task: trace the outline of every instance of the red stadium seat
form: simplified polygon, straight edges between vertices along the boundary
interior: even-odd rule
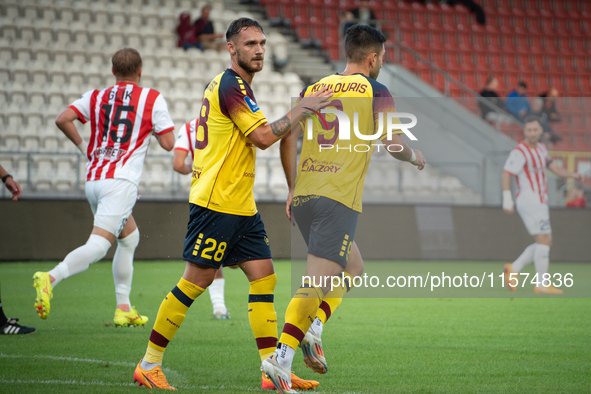
[[[528,57],[528,69],[537,72],[541,71],[544,67],[544,57],[543,55],[535,54],[530,54]]]
[[[326,49],[328,53],[330,58],[335,61],[339,60],[339,47],[337,46],[332,46]]]
[[[543,68],[548,71],[550,72],[554,72],[558,70],[558,57],[552,55],[550,56],[543,56]]]

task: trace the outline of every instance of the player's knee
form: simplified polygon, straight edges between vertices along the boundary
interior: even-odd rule
[[[204,289],[208,288],[213,282],[214,278],[212,277],[202,277],[192,282],[192,283],[201,288]]]
[[[546,245],[550,247],[552,246],[552,235],[550,234],[541,234],[536,237],[536,243]]]
[[[107,253],[111,245],[111,243],[105,238],[99,235],[91,234],[86,244],[86,245],[90,247],[94,250],[93,254],[95,258],[94,260],[97,261],[103,258]]]
[[[140,236],[139,229],[137,228],[131,233],[123,238],[118,238],[117,241],[119,246],[131,249],[135,249],[139,243]]]
[[[277,281],[277,277],[275,273],[264,277],[250,282],[250,287],[251,291],[260,294],[270,294],[274,293],[274,291]]]

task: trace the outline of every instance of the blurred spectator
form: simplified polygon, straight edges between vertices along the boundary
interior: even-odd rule
[[[480,93],[481,96],[485,98],[491,103],[503,110],[505,109],[505,104],[502,98],[498,94],[496,90],[498,89],[499,83],[498,79],[493,76],[489,76],[486,81],[486,85]],[[479,102],[479,106],[482,118],[490,122],[502,122],[506,120],[506,117],[497,111],[481,99]]]
[[[526,93],[527,85],[524,81],[520,81],[516,89],[512,90],[507,97],[506,103],[505,105],[508,112],[515,116],[518,120],[523,121],[523,119],[528,113],[530,109]]]
[[[579,184],[575,184],[574,186],[567,190],[567,198],[566,207],[571,208],[586,208],[586,200],[584,196],[584,192],[582,188]]]
[[[474,15],[476,20],[478,24],[485,25],[486,23],[486,16],[482,7],[477,3],[473,0],[439,0],[438,2],[441,4],[447,4],[451,6],[458,4],[465,6]],[[413,0],[419,2],[423,4],[436,2],[431,0]]]
[[[343,24],[343,29],[341,33],[344,36],[346,32],[350,27],[355,25],[357,23],[354,21],[355,17],[351,11],[347,11],[342,15],[341,20],[349,21]]]
[[[191,16],[190,12],[186,11],[180,14],[179,19],[179,24],[176,30],[178,37],[177,47],[181,47],[186,50],[192,47],[196,47],[198,42],[195,32],[195,27],[191,23]]]
[[[225,41],[219,39],[223,38],[224,34],[214,32],[213,24],[209,18],[211,11],[211,5],[207,4],[201,8],[201,17],[191,25],[190,20],[191,16],[189,12],[183,12],[179,17],[179,25],[177,28],[177,33],[179,37],[178,46],[182,47],[186,50],[193,47],[198,48],[203,51],[207,49],[223,50],[226,46]]]
[[[556,98],[559,97],[559,93],[556,88],[552,87],[547,91],[541,94],[540,97],[544,98],[544,111],[548,116],[548,122],[557,122],[561,121],[561,116],[558,112],[556,108]]]
[[[359,0],[359,7],[348,11],[344,15],[344,19],[355,19],[355,21],[350,23],[345,24],[343,33],[347,31],[347,29],[355,24],[366,25],[373,27],[377,27],[376,17],[375,15],[369,6],[369,0]]]
[[[201,50],[212,49],[221,50],[226,47],[226,43],[217,39],[223,38],[225,34],[219,33],[215,33],[213,24],[209,18],[212,6],[206,3],[201,10],[201,17],[195,21],[194,25],[195,29],[195,34],[198,41],[198,46]]]
[[[536,117],[539,121],[543,129],[543,138],[553,143],[559,142],[562,138],[550,128],[548,121],[548,116],[544,110],[544,99],[540,97],[536,97],[531,100],[531,105],[527,115],[532,115]]]
[[[456,4],[461,4],[466,7],[467,7],[470,12],[474,15],[476,20],[478,24],[482,25],[486,25],[486,17],[483,8],[477,3],[473,0],[440,0],[440,3],[446,3],[452,6]]]

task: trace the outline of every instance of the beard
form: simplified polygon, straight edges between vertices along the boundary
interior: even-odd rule
[[[259,69],[259,67],[254,68],[250,66],[249,60],[242,56],[241,56],[240,52],[237,52],[237,62],[240,67],[249,73],[255,73],[261,71],[263,67],[263,66],[262,62]],[[261,59],[257,58],[251,60],[263,60],[262,56]]]
[[[374,68],[369,70],[369,77],[375,80],[377,80],[378,77],[380,72],[381,65],[377,65]]]

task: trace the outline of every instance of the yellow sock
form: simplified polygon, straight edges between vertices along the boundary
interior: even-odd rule
[[[164,351],[169,342],[173,337],[184,320],[187,310],[195,299],[204,292],[204,289],[182,278],[181,278],[176,287],[166,296],[159,309],[157,317],[152,331],[150,337],[148,348],[144,357],[145,361],[151,363],[162,363],[162,359]]]
[[[296,350],[314,320],[317,311],[324,295],[323,290],[319,287],[314,287],[306,282],[302,287],[300,287],[292,299],[286,311],[284,328],[279,342],[287,345]]]
[[[319,307],[316,316],[325,324],[326,322],[342,302],[342,298],[350,289],[352,285],[353,278],[348,272],[343,272],[344,278],[342,285],[339,287],[335,288],[327,293]]]
[[[262,361],[269,357],[273,353],[276,348],[277,340],[277,315],[274,308],[274,291],[277,280],[275,273],[266,277],[250,282],[248,312],[249,322],[256,341],[258,350]]]

